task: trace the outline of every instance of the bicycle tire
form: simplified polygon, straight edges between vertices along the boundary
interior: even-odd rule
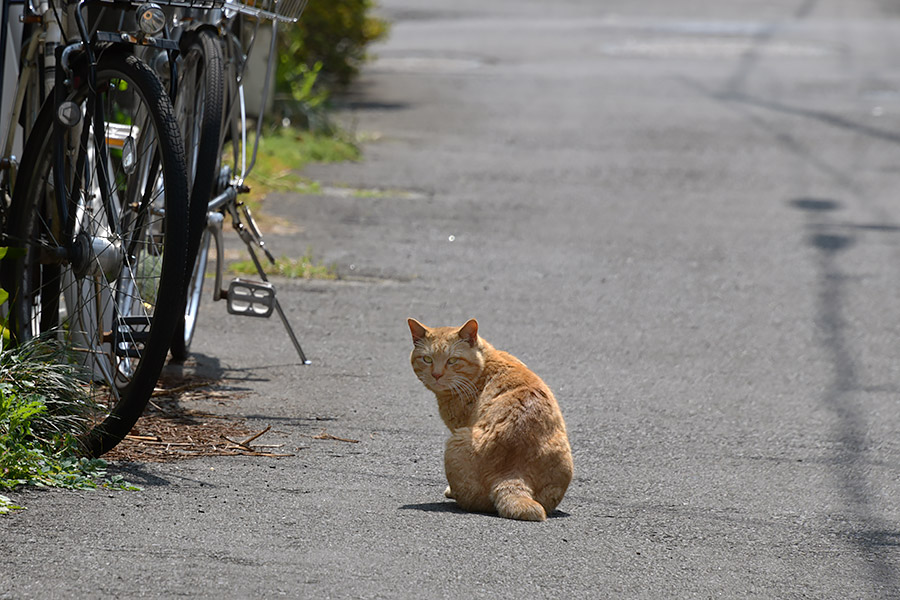
[[[188,356],[200,306],[200,296],[205,275],[206,257],[198,254],[207,224],[207,206],[217,189],[222,141],[224,81],[223,51],[216,33],[208,28],[187,33],[182,40],[182,58],[179,70],[178,93],[174,103],[186,150],[188,174],[191,187],[189,224],[188,266],[185,287],[187,293],[183,315],[176,328],[170,348],[173,361],[184,361]]]
[[[97,405],[98,415],[81,439],[83,453],[98,457],[120,442],[142,414],[159,377],[177,321],[179,304],[170,299],[182,297],[186,257],[188,188],[183,147],[171,104],[159,79],[144,62],[124,50],[112,47],[96,49],[96,95],[89,94],[86,61],[83,56],[73,64],[79,85],[66,95],[81,111],[80,123],[65,130],[65,172],[57,178],[65,183],[69,220],[63,221],[56,199],[54,119],[57,113],[52,91],[39,115],[23,153],[20,180],[13,193],[6,244],[22,249],[0,265],[0,277],[10,294],[9,326],[14,339],[21,342],[40,335],[59,338],[82,368],[84,388]],[[103,133],[88,111],[93,97],[103,109]]]

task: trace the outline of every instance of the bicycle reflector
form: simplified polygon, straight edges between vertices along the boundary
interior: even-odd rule
[[[162,31],[166,23],[166,16],[162,9],[158,4],[152,3],[146,3],[139,6],[136,12],[136,18],[139,26],[142,32],[147,35],[154,35]]]

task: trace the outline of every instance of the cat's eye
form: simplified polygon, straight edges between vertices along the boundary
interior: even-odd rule
[[[422,359],[426,364],[432,364],[433,360],[432,357],[428,356],[423,356]]]
[[[456,363],[459,359],[456,357],[452,357],[447,360],[447,364],[452,365]]]

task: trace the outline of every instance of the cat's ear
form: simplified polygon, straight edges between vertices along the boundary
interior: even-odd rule
[[[475,347],[477,344],[478,334],[478,324],[475,319],[471,319],[459,330],[458,334],[460,338],[468,342],[470,346]]]
[[[412,336],[414,343],[419,340],[425,339],[428,331],[426,327],[414,319],[408,318],[408,323]]]

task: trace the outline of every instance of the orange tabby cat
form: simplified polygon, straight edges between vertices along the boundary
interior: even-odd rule
[[[428,328],[414,319],[408,319],[414,345],[411,357],[412,368],[423,384],[436,395],[440,415],[451,432],[445,450],[445,471],[449,484],[445,494],[465,510],[496,513],[505,518],[541,521],[559,504],[571,480],[573,463],[564,420],[553,394],[543,381],[516,358],[495,348],[478,336],[478,323],[473,318],[461,327]]]

